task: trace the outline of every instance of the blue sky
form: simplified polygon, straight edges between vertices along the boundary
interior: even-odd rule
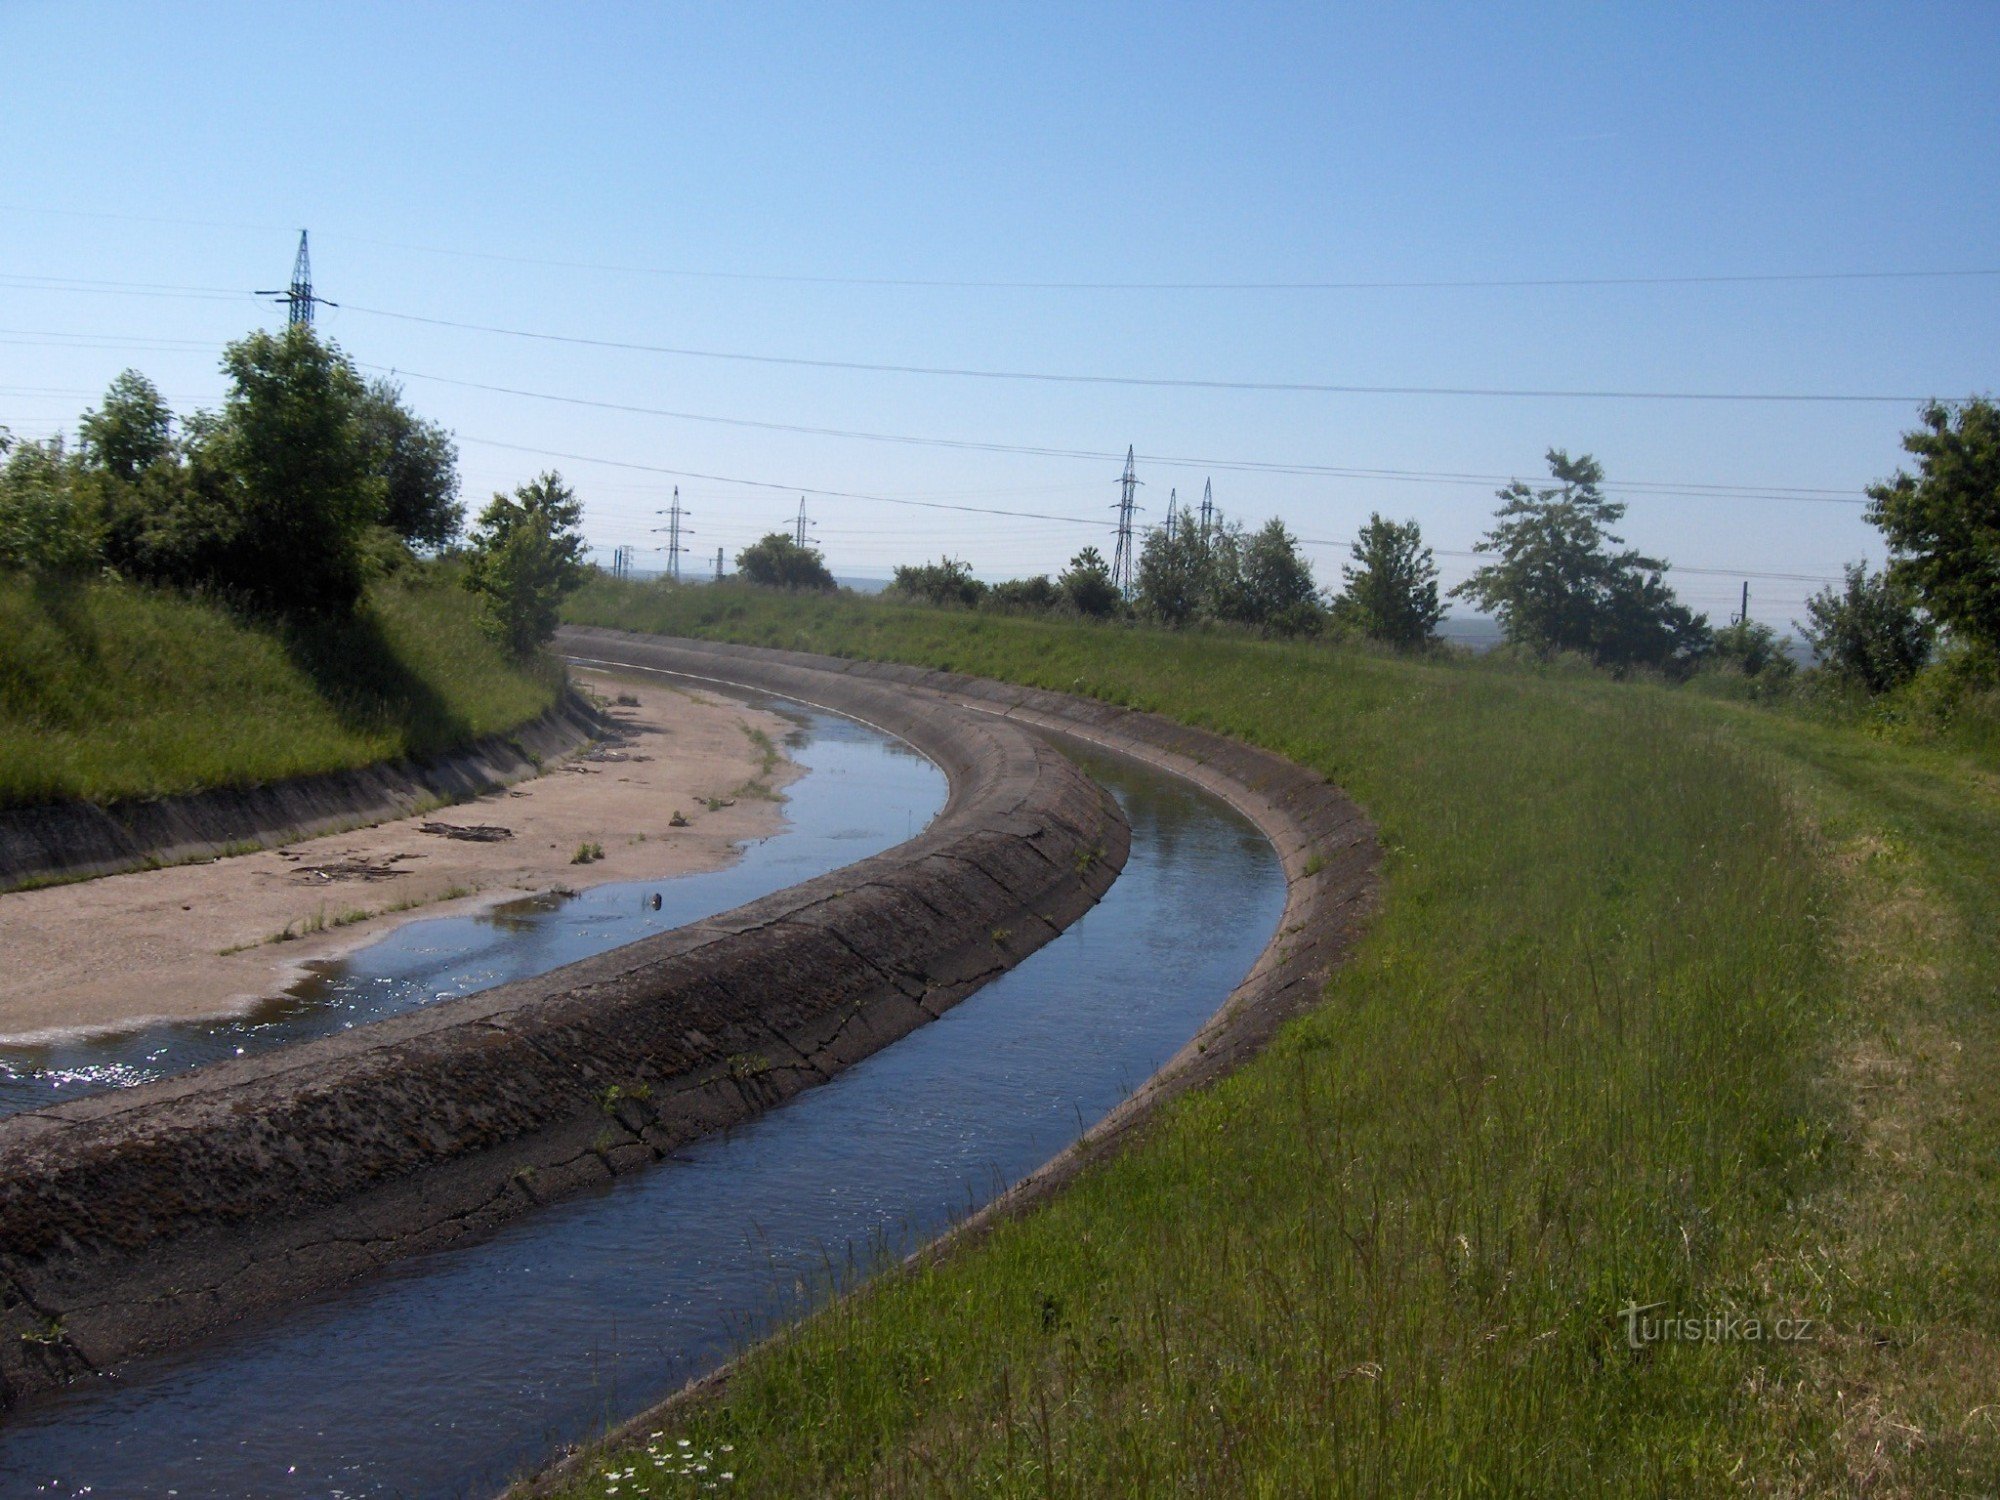
[[[835,571],[860,575],[949,550],[992,577],[1055,569],[1086,540],[1107,548],[1118,454],[1136,444],[1149,522],[1212,476],[1218,505],[1250,523],[1282,515],[1334,583],[1345,541],[1372,510],[1418,519],[1455,581],[1507,475],[1536,476],[1549,445],[1597,454],[1629,511],[1626,535],[1676,562],[1683,597],[1720,617],[1735,601],[1735,571],[1822,576],[1879,549],[1854,500],[1897,464],[1909,403],[1704,402],[1177,389],[828,370],[566,344],[412,322],[393,313],[624,343],[877,364],[1339,385],[1953,397],[1993,389],[2000,276],[1593,286],[1133,289],[1129,283],[1424,282],[2000,270],[2000,8],[1964,6],[1120,7],[114,6],[1,2],[0,422],[30,436],[65,426],[126,365],[146,370],[183,410],[219,399],[219,345],[283,313],[246,295],[286,280],[299,226],[310,226],[323,329],[366,366],[403,371],[411,403],[458,433],[470,501],[555,465],[584,495],[593,542],[646,546],[680,470],[698,554],[736,548],[791,516],[802,488]],[[463,382],[700,416],[1105,455],[1034,456],[765,430],[476,390]],[[1753,614],[1786,624],[1812,582],[1752,577]],[[910,501],[1038,513],[1032,518],[929,509]]]

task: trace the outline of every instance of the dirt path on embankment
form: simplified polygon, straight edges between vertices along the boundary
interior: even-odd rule
[[[783,820],[775,792],[797,772],[777,749],[790,726],[777,716],[720,695],[581,671],[577,681],[603,697],[616,736],[507,790],[410,818],[207,863],[114,875],[74,884],[0,894],[0,1042],[47,1038],[51,1033],[123,1029],[146,1021],[228,1015],[281,992],[299,977],[302,963],[362,947],[405,920],[476,909],[531,893],[715,869],[732,859],[737,842],[775,833]],[[585,844],[603,851],[588,864],[572,863]]]

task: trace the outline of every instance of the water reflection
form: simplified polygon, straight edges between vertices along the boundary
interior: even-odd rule
[[[786,825],[778,835],[748,844],[738,861],[724,870],[666,880],[609,883],[576,894],[528,896],[474,915],[413,921],[339,960],[309,965],[301,981],[238,1017],[197,1022],[158,1023],[131,1031],[0,1049],[0,1115],[43,1107],[61,1100],[147,1082],[214,1061],[311,1039],[552,968],[725,910],[886,849],[919,831],[942,806],[948,790],[943,773],[909,746],[849,719],[782,701],[758,699],[759,706],[781,713],[793,724],[784,744],[806,772],[786,790]]]
[[[1283,883],[1272,849],[1226,806],[1172,780],[1110,762],[1101,771],[1133,822],[1133,855],[1104,900],[1061,937],[939,1020],[779,1109],[588,1197],[557,1204],[472,1246],[403,1264],[376,1281],[201,1347],[133,1367],[119,1380],[41,1398],[0,1425],[0,1488],[11,1494],[213,1497],[487,1495],[559,1446],[639,1410],[820,1294],[829,1268],[858,1268],[915,1245],[1057,1152],[1177,1049],[1250,967],[1282,912]]]

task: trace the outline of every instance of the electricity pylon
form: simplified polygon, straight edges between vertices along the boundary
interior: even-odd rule
[[[288,304],[288,327],[313,326],[315,305],[334,307],[339,305],[314,295],[312,288],[307,230],[302,229],[290,286],[283,290],[262,290],[255,294]]]
[[[1115,550],[1111,573],[1113,582],[1123,596],[1129,597],[1132,589],[1132,576],[1134,561],[1132,539],[1136,487],[1141,483],[1135,476],[1133,447],[1129,445],[1123,473],[1120,479],[1121,497],[1116,504],[1118,515]]]

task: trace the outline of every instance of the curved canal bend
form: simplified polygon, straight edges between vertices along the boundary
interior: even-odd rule
[[[572,895],[525,896],[473,914],[412,919],[343,958],[308,963],[309,977],[237,1016],[149,1025],[46,1042],[0,1046],[0,1116],[165,1078],[211,1062],[270,1051],[557,968],[583,957],[695,922],[847,865],[903,842],[928,824],[947,799],[947,781],[935,765],[903,741],[836,713],[744,689],[730,695],[778,713],[795,726],[784,748],[805,773],[785,790],[785,825],[778,833],[752,842],[724,869],[681,877],[599,884]]]
[[[1060,1151],[1184,1045],[1259,957],[1286,906],[1286,883],[1273,847],[1236,811],[1178,778],[1109,758],[1090,766],[1119,798],[1134,832],[1129,863],[1099,905],[1046,947],[939,1019],[783,1107],[586,1197],[552,1205],[474,1245],[403,1263],[376,1280],[195,1348],[133,1366],[122,1379],[29,1402],[0,1424],[0,1481],[9,1493],[158,1496],[485,1494],[563,1445],[641,1409],[824,1293],[829,1279],[914,1247]]]

